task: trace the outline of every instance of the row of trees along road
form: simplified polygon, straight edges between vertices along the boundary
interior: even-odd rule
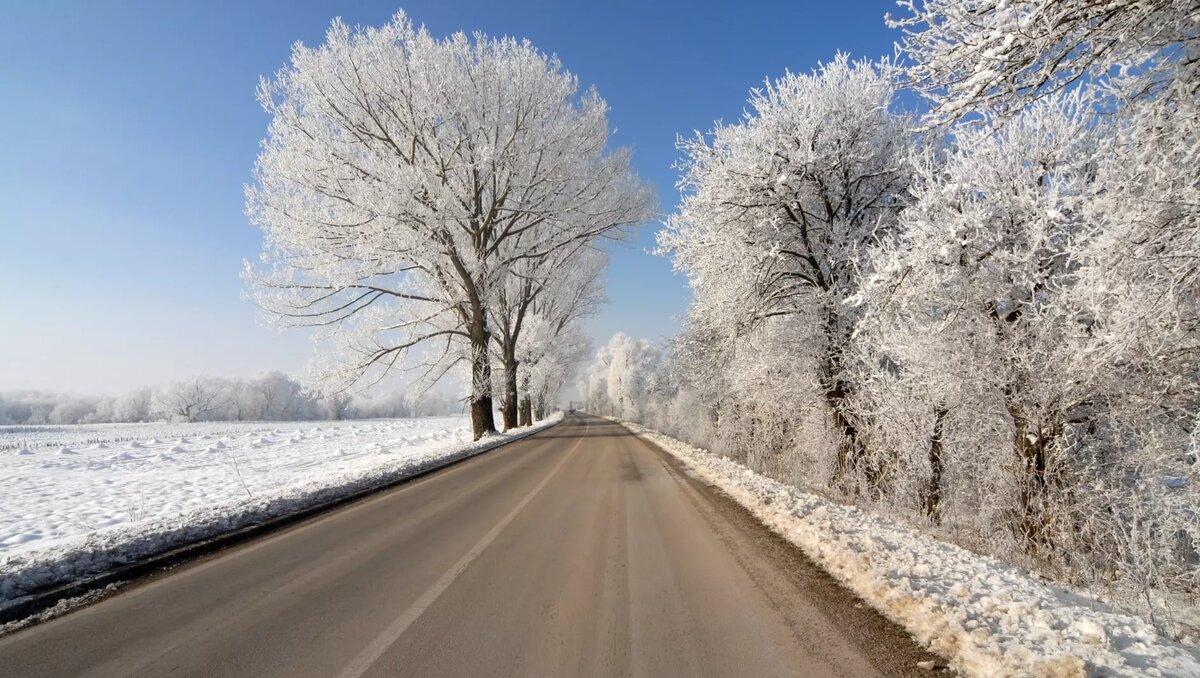
[[[652,347],[620,335],[601,350],[582,383],[591,409],[629,417],[732,456],[769,475],[912,521],[927,530],[1074,583],[1106,588],[1151,614],[1168,630],[1200,592],[1200,24],[1195,1],[1119,2],[927,0],[902,4],[902,61],[874,63],[839,56],[810,74],[790,74],[753,93],[744,119],[682,143],[684,199],[658,240],[695,291],[683,328],[661,357]],[[903,111],[920,96],[920,115]]]
[[[391,369],[415,369],[432,383],[460,365],[469,369],[471,422],[477,438],[493,431],[493,381],[500,382],[504,428],[517,425],[521,408],[529,420],[534,401],[552,398],[586,348],[578,322],[595,309],[604,257],[596,248],[598,239],[622,237],[629,227],[652,217],[657,207],[652,190],[631,171],[628,150],[610,151],[605,102],[592,90],[581,92],[577,79],[526,41],[460,34],[437,40],[401,13],[381,28],[351,28],[335,20],[320,47],[295,46],[290,65],[259,85],[259,99],[272,120],[247,195],[247,213],[266,235],[261,264],[246,266],[258,302],[279,324],[323,327],[322,337],[333,347],[314,362],[313,377],[328,391],[341,391],[381,380]]]

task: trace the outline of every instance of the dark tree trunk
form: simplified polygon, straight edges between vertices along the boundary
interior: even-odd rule
[[[945,461],[943,454],[944,421],[949,411],[945,408],[940,407],[935,409],[934,416],[934,424],[929,451],[930,476],[923,498],[924,510],[927,517],[935,525],[940,523],[940,510],[942,499],[942,488]]]
[[[490,338],[485,317],[481,311],[473,316],[471,330],[472,358],[472,378],[471,415],[473,436],[475,440],[496,432],[491,391],[491,366],[489,358],[488,347]]]
[[[496,433],[493,411],[493,399],[489,396],[482,396],[484,397],[473,398],[471,402],[471,415],[473,434],[474,439],[478,440],[488,434]]]
[[[833,480],[835,485],[844,491],[851,492],[853,488],[853,476],[856,471],[862,470],[870,487],[875,487],[878,483],[878,470],[864,466],[866,454],[857,427],[845,413],[847,394],[845,386],[841,379],[834,375],[825,391],[826,400],[832,412],[834,429],[838,437],[838,450]]]
[[[505,368],[504,391],[502,395],[502,414],[503,426],[505,431],[515,428],[518,424],[518,400],[517,377],[517,363],[514,359],[506,357],[505,362]]]
[[[879,470],[865,467],[865,448],[857,427],[847,412],[849,395],[847,386],[842,374],[841,349],[849,344],[849,338],[839,327],[839,319],[836,313],[829,311],[826,316],[824,328],[827,342],[824,372],[822,380],[826,400],[831,409],[835,433],[838,437],[838,452],[833,478],[833,485],[848,493],[854,490],[853,474],[861,469],[872,492],[879,486]]]
[[[1009,407],[1014,426],[1014,449],[1020,475],[1018,528],[1028,551],[1033,555],[1045,555],[1052,541],[1051,528],[1054,517],[1049,506],[1049,491],[1051,487],[1051,459],[1052,449],[1060,429],[1054,425],[1041,425],[1019,407]]]
[[[533,424],[532,409],[532,403],[530,398],[527,394],[521,401],[519,416],[519,424],[522,426],[529,426]]]

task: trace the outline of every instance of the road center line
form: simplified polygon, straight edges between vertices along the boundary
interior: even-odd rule
[[[338,678],[360,678],[406,631],[498,536],[515,518],[521,511],[552,479],[580,445],[591,424],[587,421],[584,433],[547,475],[515,507],[411,605],[406,609],[338,674]]]

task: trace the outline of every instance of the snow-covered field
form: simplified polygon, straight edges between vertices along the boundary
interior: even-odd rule
[[[1016,568],[935,539],[894,522],[790,487],[738,464],[636,424],[622,422],[627,428],[679,458],[695,476],[722,489],[775,531],[791,541],[838,580],[964,674],[982,676],[1200,676],[1200,649],[1161,637],[1145,620],[1113,612],[1092,598],[1035,580]]]
[[[349,422],[143,424],[24,427],[0,427],[0,605],[37,588],[86,575],[184,543],[292,511],[423,469],[441,459],[463,455],[495,443],[494,439],[472,444],[468,418],[445,417]]]

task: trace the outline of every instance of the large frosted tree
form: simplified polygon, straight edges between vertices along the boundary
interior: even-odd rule
[[[683,143],[685,199],[658,239],[663,251],[674,255],[674,266],[688,275],[696,296],[691,312],[700,323],[735,337],[743,337],[782,317],[810,330],[807,344],[818,365],[815,378],[828,405],[840,443],[839,475],[860,464],[863,447],[849,408],[852,385],[847,379],[844,350],[854,323],[843,302],[857,290],[857,259],[894,217],[906,184],[905,159],[912,135],[909,120],[891,111],[896,90],[880,67],[840,56],[810,75],[790,74],[751,95],[751,111],[741,123],[716,127],[710,139],[702,137]]]
[[[1096,190],[1094,118],[1077,96],[1047,98],[994,134],[985,129],[960,129],[943,159],[916,163],[911,206],[900,216],[901,239],[879,250],[873,280],[862,288],[867,320],[858,330],[861,337],[880,330],[877,347],[894,372],[897,368],[936,415],[929,429],[936,444],[943,436],[946,416],[983,441],[988,431],[1004,427],[1013,449],[1009,464],[1015,484],[1015,525],[1022,541],[1035,548],[1044,547],[1048,522],[1047,495],[1062,464],[1070,423],[1085,417],[1094,397],[1074,372],[1087,329],[1086,319],[1068,300],[1081,264],[1081,247],[1094,233],[1083,205]],[[895,387],[889,387],[877,406],[876,414],[895,406]],[[932,445],[929,472],[939,477],[942,451]],[[973,465],[981,472],[989,460],[976,458]],[[941,490],[931,485],[926,496],[937,496]]]
[[[974,350],[973,357],[957,361],[925,351],[927,393],[946,393],[948,382],[993,383],[1002,394],[1019,478],[1017,515],[1021,533],[1033,547],[1069,550],[1071,538],[1087,541],[1076,553],[1109,551],[1125,561],[1122,575],[1161,585],[1178,572],[1179,542],[1158,535],[1195,535],[1194,484],[1180,480],[1195,472],[1191,455],[1198,426],[1200,231],[1200,185],[1196,171],[1200,133],[1200,16],[1195,1],[1097,2],[1083,0],[1020,0],[1013,2],[925,1],[900,3],[907,12],[892,22],[906,31],[907,80],[928,98],[930,125],[949,125],[955,140],[945,167],[921,178],[905,220],[906,246],[887,253],[904,283],[867,304],[885,316],[900,313],[905,295],[917,301],[910,309],[947,317],[935,324],[955,351]],[[957,309],[987,310],[991,330],[969,337],[948,332],[971,316]],[[916,343],[911,325],[894,338],[914,356]],[[946,252],[961,250],[973,255],[948,262]],[[1180,577],[1195,587],[1195,567]]]
[[[272,118],[247,196],[247,212],[266,236],[261,265],[249,271],[259,303],[281,324],[321,326],[332,348],[316,363],[315,376],[330,391],[380,379],[394,368],[424,368],[424,378],[436,379],[463,362],[471,368],[471,418],[476,438],[493,430],[489,312],[497,293],[517,268],[535,277],[542,261],[561,260],[561,253],[645,219],[652,204],[651,191],[631,172],[627,150],[608,151],[607,106],[594,91],[581,92],[576,78],[527,42],[460,33],[439,41],[400,13],[381,28],[351,28],[335,19],[321,47],[294,46],[290,65],[260,85],[259,99]]]

